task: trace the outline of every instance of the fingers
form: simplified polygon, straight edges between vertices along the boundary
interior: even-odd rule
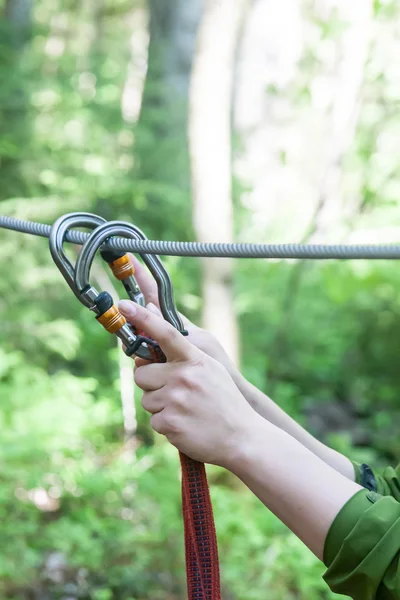
[[[156,413],[151,416],[150,421],[151,426],[157,433],[162,434],[164,433],[164,425],[163,418],[161,413]]]
[[[158,316],[162,317],[162,314],[160,310],[157,306],[150,302],[146,306],[147,309],[154,314],[158,315]]]
[[[143,366],[150,365],[149,360],[144,359],[140,357],[137,357],[133,356],[135,362],[135,366],[134,368],[136,373],[136,369]]]
[[[145,410],[153,415],[158,413],[162,411],[165,407],[165,400],[162,393],[156,392],[145,392],[142,398],[142,405]]]
[[[134,303],[132,301],[122,300],[119,304],[119,309],[128,321],[140,330],[142,330],[149,336],[157,341],[169,361],[181,361],[194,359],[199,351],[183,336],[170,324],[161,317]]]
[[[150,423],[152,427],[157,433],[162,434],[168,437],[169,435],[177,432],[177,422],[170,412],[168,412],[168,407],[152,414],[150,419]]]
[[[161,389],[167,382],[170,371],[170,366],[166,363],[156,363],[150,364],[146,360],[146,364],[135,368],[134,377],[136,385],[144,391],[151,391]]]
[[[149,365],[149,360],[144,359],[139,357],[134,357],[135,363],[135,368],[137,368],[145,365]],[[161,314],[157,307],[156,307],[152,304],[148,304],[146,307],[147,309],[157,315],[161,316]]]
[[[135,272],[135,277],[140,288],[145,298],[146,304],[153,303],[158,309],[159,307],[158,291],[156,282],[147,269],[133,254],[129,253],[130,260],[131,260],[134,266]]]
[[[186,316],[179,312],[179,316],[180,316],[184,326],[187,329],[191,329],[198,328],[195,324],[190,321]]]

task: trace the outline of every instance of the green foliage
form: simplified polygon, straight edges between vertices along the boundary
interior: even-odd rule
[[[134,445],[125,442],[119,388],[118,354],[114,342],[76,301],[52,263],[45,240],[1,231],[0,296],[0,430],[0,597],[9,600],[78,598],[82,600],[169,600],[185,598],[178,459],[175,450],[152,435],[146,414],[138,407],[138,434]],[[136,222],[152,238],[191,240],[188,158],[185,137],[185,103],[162,102],[165,86],[157,69],[150,70],[140,122],[132,125],[121,116],[121,95],[127,74],[130,2],[109,0],[88,15],[87,3],[41,0],[35,6],[32,38],[16,48],[5,20],[0,27],[0,164],[2,173],[1,212],[48,222],[69,210],[86,210]],[[398,362],[400,274],[397,264],[335,263],[305,265],[242,260],[238,265],[234,291],[241,332],[244,374],[304,424],[306,408],[324,410],[334,401],[350,410],[351,422],[333,432],[319,431],[336,449],[361,460],[395,463],[399,455]],[[326,600],[335,598],[322,581],[323,567],[297,539],[235,480],[212,468],[210,473],[226,595],[237,600]],[[379,207],[379,219],[399,223],[393,207],[398,195],[396,153],[387,151],[383,162],[376,151],[377,135],[399,128],[382,63],[369,63],[364,103],[353,151],[346,159],[347,170],[360,172],[364,213]],[[201,305],[198,261],[170,257],[166,263],[173,280],[179,307],[191,318],[198,319]],[[306,49],[290,100],[305,108],[311,98],[311,81],[320,66],[315,47]],[[247,187],[234,181],[238,239],[251,229],[251,217],[238,198]],[[344,25],[335,17],[329,22],[315,21],[322,40],[339,37]],[[390,19],[399,12],[395,2],[374,2],[376,20]],[[265,93],[279,98],[280,90],[271,85]],[[279,159],[286,166],[289,156],[283,148]]]

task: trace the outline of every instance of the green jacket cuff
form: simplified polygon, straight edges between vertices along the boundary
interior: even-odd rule
[[[379,494],[362,489],[350,498],[340,511],[333,522],[328,532],[325,543],[323,560],[325,565],[329,567],[337,555],[345,539],[353,529],[363,512],[369,508],[380,498]]]
[[[357,462],[353,461],[351,461],[354,468],[355,478],[355,482],[361,485],[361,464]]]

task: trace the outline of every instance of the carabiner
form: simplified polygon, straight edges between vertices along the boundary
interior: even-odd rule
[[[145,299],[143,294],[140,289],[134,276],[135,271],[132,263],[127,253],[117,251],[112,248],[105,247],[100,249],[100,254],[104,261],[107,262],[113,273],[116,278],[121,281],[130,299],[141,306],[145,306]]]
[[[94,214],[82,212],[80,213],[70,213],[62,216],[56,220],[51,228],[49,239],[49,245],[51,254],[54,261],[66,281],[78,300],[82,302],[82,297],[76,288],[74,279],[75,277],[75,269],[66,255],[63,246],[66,235],[70,228],[84,227],[92,230],[105,223],[106,220]],[[88,299],[89,304],[93,299]]]
[[[90,286],[84,290],[78,290],[75,284],[75,268],[65,254],[63,246],[67,232],[72,228],[82,227],[93,230],[100,225],[108,223],[105,219],[96,215],[83,213],[71,213],[63,216],[56,220],[51,229],[49,241],[50,250],[54,261],[71,289],[81,303],[98,314],[102,310],[97,307],[98,303],[105,300],[106,293],[99,293],[94,287]],[[112,260],[111,268],[118,279],[122,281],[131,299],[144,306],[144,297],[133,275],[134,271],[128,256],[111,250],[103,255],[104,260]],[[133,343],[135,339],[131,327],[127,325],[123,330],[126,334],[122,341]]]
[[[106,292],[101,292],[90,307],[96,313],[96,317],[103,326],[111,333],[115,333],[122,341],[126,348],[125,352],[129,356],[134,354],[148,360],[164,361],[165,358],[157,342],[139,333],[130,326],[114,304],[111,296]],[[103,246],[102,255],[107,260],[115,255],[109,255],[110,249],[107,245],[107,240],[115,235],[135,239],[147,239],[141,230],[135,226],[128,223],[117,221],[112,221],[101,225],[94,230],[83,246],[76,263],[74,278],[74,285],[81,297],[93,298],[94,292],[89,280],[91,267],[97,251]],[[174,304],[172,284],[168,274],[158,256],[143,254],[139,254],[156,280],[158,287],[160,308],[164,318],[183,334],[188,335]],[[117,267],[125,265],[120,263]]]
[[[83,213],[70,213],[63,216],[56,220],[51,229],[49,244],[53,259],[70,287],[78,299],[86,306],[90,308],[92,305],[92,298],[86,298],[77,292],[74,281],[75,270],[64,251],[63,246],[67,232],[72,228],[83,227],[93,230],[100,225],[107,223],[106,219],[96,215],[82,212]],[[116,278],[122,281],[130,299],[143,306],[145,305],[144,297],[138,285],[134,276],[134,268],[127,254],[118,252],[111,249],[100,252],[102,257],[108,263]]]

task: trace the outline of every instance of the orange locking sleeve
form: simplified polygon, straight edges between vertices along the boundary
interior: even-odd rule
[[[130,276],[133,276],[135,272],[134,267],[128,255],[126,254],[121,257],[110,263],[108,263],[115,277],[119,280],[123,280]]]
[[[126,322],[125,317],[119,312],[117,307],[114,305],[100,316],[96,317],[98,321],[102,324],[105,329],[112,334],[117,332]]]

